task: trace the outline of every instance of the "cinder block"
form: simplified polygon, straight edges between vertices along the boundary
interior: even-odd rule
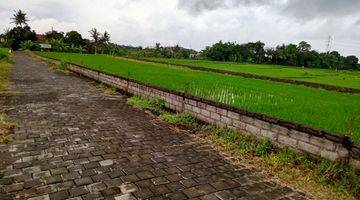
[[[260,134],[261,136],[271,140],[274,141],[278,140],[277,139],[277,133],[271,132],[273,131],[261,129]]]
[[[278,137],[278,142],[282,144],[296,148],[297,146],[297,140],[294,139],[289,137],[289,136],[279,134]]]
[[[184,106],[185,110],[189,111],[193,111],[192,106],[188,104],[184,104],[185,108]]]
[[[225,109],[220,108],[216,108],[216,112],[221,115],[223,116],[227,116],[227,110]]]
[[[239,120],[240,118],[240,114],[230,111],[228,111],[227,114],[228,117],[234,119],[235,120]]]
[[[255,126],[247,124],[245,128],[246,131],[252,134],[256,135],[260,135],[260,133],[261,129]]]
[[[210,105],[206,105],[206,109],[211,112],[215,112],[214,113],[216,112],[216,107]]]
[[[310,135],[306,133],[301,132],[294,130],[290,130],[290,137],[291,137],[298,140],[308,143],[310,142]]]
[[[197,106],[202,109],[206,109],[206,104],[201,102],[197,102]]]
[[[197,102],[191,99],[189,99],[189,104],[193,106],[197,106]]]
[[[270,130],[270,123],[257,119],[253,119],[254,121],[254,126],[255,126],[262,129]]]
[[[338,154],[340,158],[345,158],[349,157],[349,151],[341,145],[338,145],[336,149],[336,151]]]
[[[238,120],[233,120],[233,126],[237,128],[239,130],[245,130],[246,126],[246,124]]]
[[[205,116],[205,117],[209,117],[210,119],[210,112],[209,111],[205,109],[201,109],[201,114]]]
[[[193,106],[192,109],[193,112],[198,114],[201,113],[201,109],[195,106]]]
[[[321,157],[327,158],[328,159],[334,161],[339,159],[339,155],[335,152],[333,151],[329,151],[325,149],[322,149],[320,153]]]
[[[305,151],[314,155],[319,155],[320,153],[320,148],[318,146],[312,145],[312,144],[301,141],[298,141],[298,148],[301,150]]]
[[[334,142],[330,141],[325,138],[315,137],[317,136],[311,136],[310,139],[310,143],[323,148],[330,151],[334,151],[335,150],[335,146]]]
[[[282,135],[288,135],[289,133],[289,129],[275,124],[271,124],[270,129],[272,131]]]
[[[220,120],[221,122],[228,125],[232,125],[233,120],[225,115],[226,116],[222,115],[221,114]]]
[[[243,115],[241,115],[240,118],[241,121],[247,124],[252,124],[250,125],[254,124],[254,118]]]
[[[349,163],[349,164],[353,166],[357,169],[360,169],[360,159],[352,158],[350,158]]]
[[[216,121],[220,121],[220,115],[215,112],[210,112],[210,117]]]

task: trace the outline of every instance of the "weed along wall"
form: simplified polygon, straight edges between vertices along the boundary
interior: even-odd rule
[[[266,138],[280,146],[287,146],[299,151],[315,156],[320,156],[332,160],[342,161],[351,164],[360,170],[360,148],[352,145],[348,138],[309,127],[275,118],[259,113],[251,112],[220,103],[196,97],[183,93],[169,90],[149,85],[133,80],[113,75],[73,64],[69,64],[67,68],[71,71],[114,87],[131,94],[145,97],[153,99],[160,98],[165,100],[165,106],[170,109],[179,112],[186,112],[202,121],[217,125],[217,126],[233,128],[259,138]],[[53,62],[58,62],[60,61],[49,60]]]

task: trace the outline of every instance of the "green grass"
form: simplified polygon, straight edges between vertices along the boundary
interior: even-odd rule
[[[266,170],[268,173],[281,175],[282,178],[292,182],[297,182],[301,185],[308,185],[310,181],[316,182],[314,186],[319,186],[317,183],[325,185],[331,185],[338,199],[349,199],[353,196],[359,198],[360,192],[360,177],[356,169],[347,164],[337,162],[333,162],[323,158],[314,159],[291,150],[287,148],[277,148],[270,142],[266,140],[259,140],[252,137],[246,136],[231,129],[222,129],[211,127],[209,127],[211,134],[209,138],[215,143],[221,145],[225,150],[234,152],[247,162],[256,163]],[[322,191],[323,189],[318,188],[314,191],[329,198],[330,197],[335,199],[335,197]]]
[[[11,54],[9,56],[8,49],[4,48],[0,48],[0,93],[4,92],[5,91],[9,81],[8,78],[10,71]]]
[[[127,103],[131,105],[135,106],[139,108],[146,109],[158,114],[163,114],[165,113],[164,108],[165,108],[165,104],[164,100],[160,99],[159,99],[155,101],[150,101],[149,99],[138,96],[134,96],[132,97],[127,99]]]
[[[200,67],[210,68],[224,70],[247,73],[266,76],[280,78],[312,82],[331,85],[344,87],[355,88],[360,89],[360,71],[354,71],[340,70],[338,71],[326,69],[317,69],[294,67],[277,65],[257,64],[240,63],[211,61],[203,60],[181,59],[153,58],[147,58],[150,60],[158,61],[177,64],[181,64]]]
[[[51,58],[62,60],[125,77],[130,74],[130,78],[146,83],[165,88],[178,91],[184,91],[186,83],[188,84],[187,91],[189,94],[224,103],[252,111],[258,112],[329,131],[338,133],[342,135],[349,134],[356,144],[360,144],[360,94],[347,94],[300,86],[269,81],[239,77],[215,73],[190,70],[185,68],[169,67],[165,65],[131,61],[132,60],[121,59],[100,55],[62,53],[42,52],[37,52],[37,54]]]
[[[174,124],[176,124],[189,127],[197,125],[197,123],[195,119],[193,117],[186,113],[179,113],[175,114],[171,113],[167,113],[160,115],[160,119],[161,119],[164,121]]]

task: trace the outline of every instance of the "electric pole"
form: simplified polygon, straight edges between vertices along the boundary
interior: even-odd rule
[[[327,39],[326,46],[326,52],[329,53],[330,53],[332,47],[333,39],[333,38],[330,34]]]

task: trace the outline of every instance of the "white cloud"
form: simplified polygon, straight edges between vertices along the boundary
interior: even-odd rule
[[[219,40],[244,42],[261,40],[269,46],[292,42],[296,43],[302,40],[309,41],[315,49],[324,50],[327,36],[331,34],[334,38],[334,48],[347,55],[354,54],[360,57],[360,15],[355,9],[359,4],[357,0],[311,0],[300,1],[280,0],[276,1],[262,0],[251,1],[247,0],[224,0],[220,1],[196,0],[111,0],[104,1],[96,0],[73,0],[69,1],[51,0],[0,0],[0,31],[9,26],[10,18],[14,9],[21,9],[28,13],[32,28],[41,33],[54,29],[64,31],[77,30],[85,37],[89,37],[88,30],[96,26],[102,32],[106,30],[110,33],[112,41],[121,44],[149,46],[159,42],[165,45],[173,45],[178,43],[186,47],[201,49]]]

